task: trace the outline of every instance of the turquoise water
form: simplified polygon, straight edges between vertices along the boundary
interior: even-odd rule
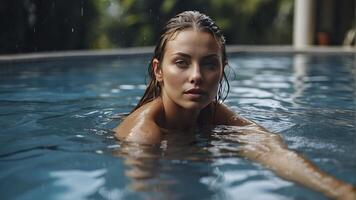
[[[0,64],[0,199],[217,199],[325,199],[322,195],[292,182],[281,179],[272,172],[260,165],[238,156],[237,152],[239,144],[219,137],[210,137],[198,130],[193,138],[175,138],[176,142],[163,142],[157,146],[146,146],[131,144],[125,144],[115,140],[111,131],[133,107],[144,91],[146,68],[148,57],[144,56],[122,58],[90,58],[10,64]],[[356,69],[355,56],[341,55],[241,54],[230,56],[230,77],[231,90],[226,102],[230,107],[243,116],[259,123],[268,129],[281,135],[290,148],[302,154],[323,170],[343,180],[356,185],[356,96]],[[224,134],[224,129],[217,127],[214,135]]]

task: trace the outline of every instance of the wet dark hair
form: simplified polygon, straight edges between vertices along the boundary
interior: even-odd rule
[[[153,100],[157,97],[161,95],[161,86],[157,80],[154,73],[153,64],[153,60],[156,59],[161,62],[163,59],[167,42],[179,32],[185,29],[192,28],[201,31],[210,33],[216,40],[220,46],[222,55],[222,59],[223,69],[228,63],[226,53],[225,43],[225,39],[223,35],[221,30],[210,17],[197,11],[185,11],[178,14],[169,20],[163,28],[161,34],[154,51],[154,54],[149,64],[148,69],[149,79],[150,77],[149,83],[142,98],[140,100],[137,105],[132,112],[134,111],[143,105]],[[223,71],[223,78],[226,84],[226,88],[223,89],[222,81],[220,81],[219,88],[216,98],[216,102],[223,102],[226,98],[229,91],[229,84],[225,72]],[[224,89],[226,90],[225,95],[224,94]]]

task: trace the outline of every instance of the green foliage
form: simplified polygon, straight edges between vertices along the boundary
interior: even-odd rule
[[[138,0],[111,0],[119,5],[120,13],[119,20],[110,19],[109,16],[106,20],[112,21],[105,31],[115,46],[139,46],[154,45],[159,35],[161,28],[168,19],[178,13],[185,10],[197,10],[205,13],[212,17],[223,30],[227,38],[228,44],[290,44],[292,37],[292,18],[293,0],[179,0],[152,0],[148,1]]]
[[[291,44],[293,0],[287,0],[157,0],[44,0],[35,0],[17,1],[5,0],[0,6],[0,25],[3,29],[0,33],[0,53],[16,53],[34,51],[64,50],[69,49],[107,48],[154,45],[160,34],[160,30],[166,21],[177,13],[186,10],[197,10],[203,12],[212,17],[223,30],[226,36],[228,44]]]
[[[163,2],[160,8],[161,11],[166,14],[171,12],[177,2],[176,0],[167,0]]]

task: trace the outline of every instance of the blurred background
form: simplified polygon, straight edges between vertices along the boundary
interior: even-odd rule
[[[0,7],[0,54],[8,54],[32,52],[89,49],[105,49],[127,47],[150,46],[154,45],[160,33],[160,29],[169,18],[184,10],[197,10],[205,13],[213,18],[222,29],[227,39],[227,44],[234,45],[293,45],[293,23],[295,0],[163,0],[14,0],[2,0]],[[313,18],[312,45],[354,45],[355,31],[355,0],[309,0],[315,2],[312,11]]]

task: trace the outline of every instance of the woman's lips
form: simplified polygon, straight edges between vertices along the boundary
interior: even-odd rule
[[[201,98],[202,96],[206,96],[207,94],[208,93],[204,90],[199,88],[191,88],[193,89],[189,89],[184,92],[184,94],[185,94],[192,98]]]
[[[197,88],[194,88],[187,90],[183,93],[199,94],[206,94],[206,93],[203,89]]]

